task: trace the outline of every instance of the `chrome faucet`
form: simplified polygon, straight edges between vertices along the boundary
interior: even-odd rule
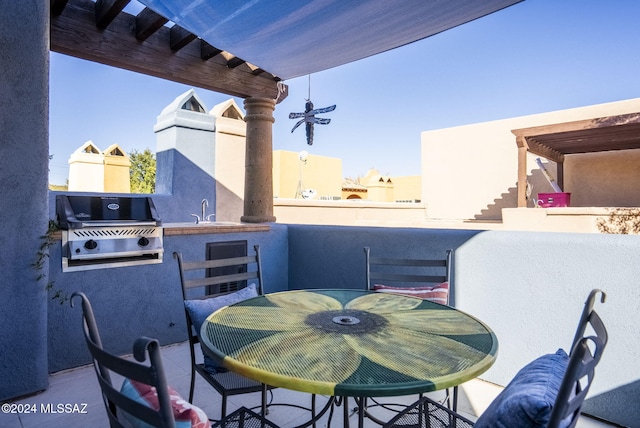
[[[207,199],[203,199],[201,203],[201,217],[196,214],[189,214],[193,217],[195,217],[195,223],[198,224],[201,222],[203,223],[212,221],[210,220],[213,216],[215,219],[215,213],[210,214],[206,216],[206,208],[207,208],[209,204]]]
[[[201,220],[204,221],[205,221],[205,215],[207,206],[208,208],[208,203],[207,199],[203,199],[201,204],[202,208],[201,207],[202,211],[201,210],[202,215]]]

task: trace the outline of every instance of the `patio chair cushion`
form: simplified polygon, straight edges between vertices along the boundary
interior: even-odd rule
[[[170,385],[168,388],[176,428],[210,428],[211,424],[206,414],[199,408],[191,404],[180,396]],[[122,393],[138,402],[156,410],[160,408],[156,388],[145,384],[128,379],[124,379],[121,389]],[[118,416],[126,421],[134,428],[147,428],[149,425],[144,422],[125,412],[120,412]]]
[[[447,304],[449,291],[449,282],[444,282],[439,284],[427,286],[398,287],[379,284],[375,284],[372,288],[373,290],[381,292],[394,293],[420,298],[441,304]]]
[[[475,428],[542,428],[547,426],[556,397],[569,362],[569,357],[564,350],[560,349],[554,354],[547,354],[533,361],[519,371],[513,379],[489,406],[476,422]],[[570,417],[562,422],[561,428],[569,426]]]
[[[223,295],[206,299],[185,300],[184,304],[187,310],[198,335],[200,335],[200,330],[202,325],[208,316],[219,309],[250,298],[258,296],[256,285],[252,283],[246,287],[233,293]],[[213,374],[227,371],[228,370],[217,364],[210,358],[204,354],[204,360],[205,368]]]

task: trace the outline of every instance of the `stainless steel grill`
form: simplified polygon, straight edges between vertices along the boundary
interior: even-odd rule
[[[63,271],[84,270],[145,264],[162,263],[163,247],[163,230],[152,199],[148,197],[77,196],[58,195],[56,199],[56,208],[58,220],[62,230]]]

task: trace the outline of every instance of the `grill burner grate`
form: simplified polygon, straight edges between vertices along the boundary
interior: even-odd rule
[[[153,227],[137,228],[134,227],[130,228],[111,228],[89,229],[79,229],[71,230],[70,233],[75,237],[110,237],[123,236],[127,237],[132,235],[137,236],[148,236],[153,235],[157,232],[157,227]]]

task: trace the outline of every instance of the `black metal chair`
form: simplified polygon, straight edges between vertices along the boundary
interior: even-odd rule
[[[371,291],[390,292],[417,297],[447,305],[449,304],[450,287],[453,250],[449,249],[445,252],[444,259],[427,259],[380,257],[371,256],[371,248],[365,245],[364,249],[366,266],[366,289]],[[449,389],[446,390],[446,400],[449,406],[453,405],[453,409],[457,409],[457,387],[453,387],[453,404],[451,400],[451,395]],[[374,399],[369,399],[377,406],[392,410],[400,405],[394,404],[383,404]]]
[[[601,293],[601,303],[605,302],[606,294],[598,289],[594,289],[590,293],[586,301],[572,344],[570,359],[565,376],[559,390],[549,423],[549,427],[556,427],[567,417],[573,418],[570,427],[575,426],[579,417],[582,405],[592,383],[596,366],[600,360],[604,349],[608,341],[608,334],[601,318],[593,308],[597,294]],[[588,334],[586,328],[590,328]]]
[[[447,250],[443,259],[420,259],[377,257],[372,257],[370,247],[364,247],[366,266],[366,290],[393,292],[425,298],[443,304],[449,304],[449,288],[450,284],[453,250]],[[436,292],[438,296],[434,298],[424,297],[429,292],[428,288],[446,283],[446,287],[442,289],[438,288]],[[440,290],[446,290],[446,294],[443,298]],[[379,285],[385,285],[383,290]]]
[[[596,289],[591,291],[586,301],[567,362],[565,353],[563,373],[559,378],[557,391],[550,411],[543,412],[546,418],[548,416],[547,428],[557,428],[561,426],[571,428],[575,427],[580,415],[580,410],[593,380],[595,367],[600,360],[609,337],[603,322],[593,308],[597,294],[601,292],[601,302],[604,303],[606,294]],[[527,367],[549,356],[544,356],[531,363],[517,374],[514,379],[499,395],[475,423],[425,396],[408,407],[389,421],[384,428],[399,427],[471,427],[482,428],[496,426],[496,414],[508,415],[519,407],[508,401],[515,388],[525,387],[522,391],[526,392],[526,384],[515,385],[515,381]],[[540,379],[544,383],[548,385],[555,383],[551,373],[548,379]],[[560,350],[549,357],[559,359]],[[512,422],[500,426],[522,426]],[[588,327],[589,333],[585,335]],[[533,409],[527,409],[528,413]]]
[[[257,294],[261,295],[263,291],[260,252],[259,246],[255,245],[255,255],[220,259],[197,261],[185,261],[181,252],[174,252],[173,257],[177,258],[182,288],[182,293],[185,303],[190,300],[204,300],[218,297],[244,289],[248,286],[249,281],[255,281]],[[235,395],[258,392],[263,392],[263,407],[265,403],[265,395],[267,387],[260,383],[229,371],[213,372],[206,367],[204,363],[196,363],[196,345],[200,342],[198,328],[189,312],[185,306],[191,362],[191,379],[189,397],[189,402],[193,402],[196,372],[222,396],[221,413],[221,419],[225,418],[227,410],[227,397]],[[195,290],[197,297],[193,296]]]
[[[165,428],[174,428],[175,424],[170,395],[165,376],[158,341],[144,336],[136,340],[133,346],[133,355],[138,362],[128,360],[104,351],[90,301],[84,293],[76,292],[71,296],[71,307],[75,298],[80,298],[82,302],[83,316],[83,329],[87,345],[91,355],[98,380],[101,389],[106,411],[112,428],[122,428],[130,426],[126,417],[131,417],[155,427]],[[153,387],[156,391],[159,408],[156,410],[141,403],[123,392],[112,383],[112,374],[118,374],[126,379]]]
[[[277,425],[245,407],[240,407],[235,411],[228,415],[223,419],[212,425],[212,428],[279,428]]]

